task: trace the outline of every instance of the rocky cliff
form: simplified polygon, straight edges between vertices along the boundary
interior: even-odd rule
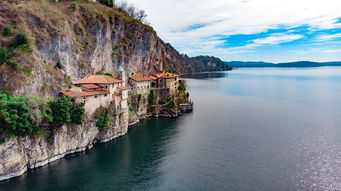
[[[109,8],[98,3],[93,3],[82,0],[76,1],[77,6],[71,6],[70,1],[53,2],[48,0],[0,0],[0,93],[6,93],[14,95],[28,95],[46,97],[55,97],[62,89],[71,85],[73,81],[78,80],[90,74],[103,73],[114,73],[116,66],[121,66],[130,74],[134,72],[149,73],[158,72],[166,70],[182,73],[188,73],[200,71],[222,70],[222,67],[217,67],[206,61],[199,61],[180,54],[169,44],[164,43],[150,26],[144,24],[139,21],[128,16],[124,11],[113,8]],[[68,154],[81,151],[92,147],[93,143],[108,141],[125,134],[128,129],[128,111],[119,116],[115,116],[110,123],[111,128],[101,131],[96,127],[95,122],[87,119],[84,125],[74,126],[65,126],[55,130],[52,142],[41,136],[28,136],[8,138],[4,143],[0,144],[0,181],[20,175],[30,169],[38,167],[63,157]],[[27,45],[16,48],[11,47],[15,38],[19,33],[26,34],[28,41]],[[6,26],[12,29],[5,35],[3,31]]]
[[[49,140],[42,136],[34,136],[14,137],[7,139],[5,143],[0,144],[0,181],[19,176],[25,173],[28,169],[32,169],[43,166],[49,163],[64,157],[66,155],[92,148],[93,144],[97,142],[104,143],[127,133],[128,129],[128,112],[112,117],[112,121],[110,122],[111,128],[101,131],[100,132],[93,121],[86,121],[84,125],[64,126],[55,130],[53,140]]]
[[[156,34],[152,27],[144,24],[137,20],[130,17],[122,10],[107,7],[98,3],[92,3],[82,0],[76,1],[77,7],[73,9],[68,0],[55,3],[48,0],[6,0],[0,2],[0,29],[7,25],[13,26],[13,35],[22,32],[28,35],[32,50],[16,51],[10,55],[11,59],[18,63],[20,69],[14,69],[4,64],[0,65],[0,91],[20,95],[54,96],[60,89],[69,85],[71,81],[81,79],[87,75],[103,72],[113,73],[115,68],[120,65],[130,74],[134,72],[152,73],[167,70],[182,73],[228,69],[214,66],[180,54],[169,44],[164,43]],[[13,36],[1,36],[1,43],[0,48],[8,46]]]

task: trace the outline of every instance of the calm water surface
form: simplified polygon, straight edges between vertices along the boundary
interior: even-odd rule
[[[341,190],[341,68],[333,67],[289,69],[266,68],[262,69],[242,69],[229,72],[192,75],[187,81],[188,89],[195,104],[195,111],[176,119],[150,119],[131,127],[127,135],[108,144],[98,145],[93,149],[84,153],[72,155],[44,167],[30,171],[24,176],[0,183],[0,190],[17,191],[90,190],[94,191],[115,190],[174,190],[178,191],[219,190]]]

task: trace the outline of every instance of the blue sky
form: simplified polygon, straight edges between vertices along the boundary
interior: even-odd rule
[[[335,0],[161,0],[129,0],[138,7],[146,11],[148,15],[148,20],[163,40],[170,43],[181,52],[190,56],[205,55],[212,55],[227,61],[235,60],[248,61],[259,61],[282,62],[302,60],[317,61],[341,61],[341,0]]]

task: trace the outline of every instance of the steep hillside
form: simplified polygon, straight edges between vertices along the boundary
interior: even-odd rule
[[[182,73],[187,73],[201,71],[211,71],[217,69],[212,65],[180,54],[170,45],[160,40],[152,28],[130,17],[123,10],[107,7],[98,3],[93,3],[82,0],[76,1],[76,6],[69,1],[52,2],[48,0],[6,0],[0,2],[0,28],[2,32],[0,36],[0,51],[7,48],[6,61],[0,62],[0,92],[10,93],[14,95],[35,95],[51,97],[57,94],[61,88],[68,86],[73,81],[84,77],[89,74],[108,72],[113,73],[115,68],[120,65],[130,74],[134,72],[152,73],[167,70]],[[16,35],[23,33],[28,37],[28,45],[12,46]],[[3,32],[6,27],[12,28],[10,34],[5,35]]]
[[[203,71],[222,71],[231,70],[231,67],[227,64],[224,63],[221,59],[211,56],[197,56],[197,57],[190,58],[197,63],[195,64],[199,66],[205,66],[202,68],[196,70]]]

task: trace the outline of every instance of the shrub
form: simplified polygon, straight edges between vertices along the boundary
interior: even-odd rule
[[[102,74],[108,76],[113,77],[113,74],[111,73],[106,73]]]
[[[62,65],[60,61],[57,61],[56,66],[57,68],[62,69]]]
[[[8,58],[8,49],[6,48],[2,48],[0,52],[0,64],[6,63]]]
[[[96,124],[96,128],[97,126],[100,131],[101,129],[101,131],[106,129],[110,127],[109,126],[110,117],[106,115],[103,116],[97,120]]]
[[[5,63],[13,69],[17,69],[18,67],[18,63],[15,61],[9,60]]]
[[[59,126],[70,123],[77,124],[81,124],[83,121],[84,111],[83,107],[83,103],[77,103],[73,102],[70,98],[66,97],[57,98],[50,101],[46,103],[45,99],[34,97],[13,97],[6,94],[0,94],[0,139],[5,138],[4,136],[22,136],[31,134],[32,135],[38,135],[45,136],[49,139],[53,140],[51,136],[44,132],[40,127],[45,126],[50,127],[53,122],[54,127]]]
[[[27,76],[30,76],[32,73],[32,67],[22,66],[24,67],[20,67],[20,70],[24,72]]]
[[[33,49],[29,46],[31,45],[25,44],[23,45],[19,45],[17,48],[21,50],[21,51],[26,53],[33,52]]]
[[[31,109],[27,102],[25,98],[15,98],[7,95],[1,94],[0,97],[0,126],[6,128],[5,130],[7,134],[7,135],[11,136],[18,135],[32,134],[37,127],[36,124],[33,123],[31,119]]]
[[[179,83],[178,90],[181,92],[185,92],[186,90],[186,88],[183,83]]]
[[[155,91],[154,90],[150,90],[149,99],[149,103],[152,104],[155,102],[155,96],[156,98],[155,94]]]
[[[16,48],[22,45],[27,45],[28,43],[28,39],[26,35],[27,34],[21,33],[20,33],[14,37],[11,42],[10,45],[11,48]]]
[[[133,112],[137,110],[136,109],[134,105],[130,106],[129,107],[129,112]]]
[[[75,124],[79,124],[79,125],[83,123],[83,121],[85,113],[84,107],[84,103],[76,103],[74,102],[71,107],[70,112],[71,119],[71,123]]]
[[[114,0],[100,0],[100,4],[101,3],[109,7],[113,7],[114,5]]]
[[[59,127],[67,124],[71,122],[70,107],[70,98],[66,97],[63,96],[63,97],[58,98],[49,102],[49,107],[51,108],[53,120],[54,125]]]
[[[85,113],[84,108],[84,103],[76,103],[75,101],[68,97],[63,96],[53,100],[49,102],[49,106],[51,110],[53,122],[54,125],[58,127],[68,124],[82,124],[83,122],[84,117]]]
[[[54,137],[50,135],[47,137],[47,141],[50,143],[53,143],[54,139]]]
[[[75,10],[78,9],[78,6],[76,2],[71,2],[70,7],[71,5],[71,8]]]
[[[12,35],[12,31],[13,27],[12,25],[5,25],[3,29],[2,35],[3,34],[5,36],[11,36]]]
[[[172,100],[165,105],[162,107],[169,109],[174,108],[175,105],[173,100]]]

